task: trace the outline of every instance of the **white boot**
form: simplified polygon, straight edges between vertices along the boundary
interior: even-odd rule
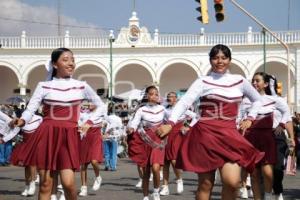
[[[163,171],[160,171],[160,181],[164,180],[163,179]]]
[[[264,196],[264,200],[272,200],[272,193],[269,193],[265,192]]]
[[[253,192],[251,188],[248,190],[248,196],[249,198],[253,198]]]
[[[29,185],[28,194],[30,196],[34,195],[35,194],[36,186],[34,181],[31,181]]]
[[[140,188],[142,187],[142,179],[139,179],[138,183],[135,185],[135,187]]]
[[[183,185],[183,180],[182,179],[178,179],[177,181],[176,179],[177,187],[177,194],[181,194],[184,190]]]
[[[50,200],[57,200],[57,196],[54,194],[52,194],[50,198]]]
[[[92,189],[95,191],[99,190],[102,182],[102,179],[100,175],[97,177],[96,176]]]
[[[250,188],[251,186],[251,180],[250,176],[247,176],[246,182],[246,186]]]
[[[62,185],[61,184],[57,186],[57,191],[58,189],[59,196],[58,200],[65,200],[64,191]]]
[[[80,191],[79,196],[87,196],[87,186],[81,186],[81,187]]]
[[[24,190],[21,194],[21,196],[26,196],[24,197],[28,196],[28,193],[29,187],[30,186],[26,185]]]
[[[278,194],[280,195],[275,195],[275,200],[284,200],[282,193]]]
[[[244,199],[248,199],[248,191],[246,187],[241,187],[239,191],[240,191],[240,198]]]
[[[158,192],[155,192],[152,194],[153,200],[160,200],[160,194]]]
[[[57,185],[57,187],[58,191],[62,190],[63,192],[63,188],[62,184],[61,184]]]
[[[37,173],[36,178],[34,182],[37,184],[39,184],[40,180],[40,178],[38,174]]]
[[[61,193],[58,200],[65,200],[65,198],[64,193]]]
[[[153,181],[153,174],[151,172],[150,176],[149,181]]]
[[[148,196],[144,196],[143,199],[144,200],[149,200],[149,197]]]
[[[165,196],[169,195],[169,190],[168,185],[163,185],[161,186],[160,195]]]

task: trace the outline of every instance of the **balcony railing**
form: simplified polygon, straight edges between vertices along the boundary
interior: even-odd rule
[[[259,32],[248,32],[244,33],[215,33],[197,34],[193,35],[189,34],[159,34],[158,44],[162,47],[167,46],[171,47],[172,46],[211,46],[216,44],[239,45],[256,45],[263,44],[264,40],[264,35]],[[287,43],[300,43],[300,31],[290,31],[288,32],[275,32],[276,36],[282,40]],[[265,37],[266,44],[278,44],[279,42],[273,37],[267,33]]]
[[[153,37],[152,47],[184,47],[207,46],[211,46],[219,43],[229,45],[258,45],[263,44],[265,38],[266,44],[278,44],[278,41],[267,33],[265,37],[261,32],[252,32],[250,29],[248,32],[234,33],[206,33],[202,32],[201,34],[159,34],[156,32]],[[2,48],[14,49],[23,48],[31,49],[48,48],[56,48],[62,46],[72,48],[109,48],[109,39],[108,35],[96,36],[70,36],[68,31],[65,36],[55,37],[50,37],[26,36],[24,31],[20,37],[0,37],[0,43]],[[300,43],[300,31],[283,31],[274,33],[286,43]],[[117,44],[113,48],[118,48]],[[124,43],[120,47],[124,48]],[[132,47],[129,43],[127,47]]]

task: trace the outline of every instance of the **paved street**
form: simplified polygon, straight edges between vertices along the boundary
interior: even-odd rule
[[[102,200],[142,200],[142,195],[141,190],[134,187],[137,182],[137,172],[136,167],[132,162],[127,159],[120,159],[118,165],[118,169],[116,172],[104,171],[100,171],[103,178],[103,182],[99,191],[95,192],[89,190],[89,196],[85,198],[78,198],[80,199],[95,200],[93,199]],[[26,198],[19,195],[24,188],[23,168],[11,166],[9,167],[0,167],[0,200],[19,200],[26,199],[30,200],[37,199],[36,196]],[[185,190],[182,195],[175,195],[176,190],[174,181],[171,182],[170,188],[171,196],[161,197],[161,200],[194,200],[194,193],[197,184],[196,177],[193,173],[184,173],[184,182]],[[300,172],[299,170],[297,176],[295,177],[286,176],[284,181],[285,187],[285,199],[300,199]],[[213,192],[213,199],[220,199],[220,192],[221,186],[217,184]],[[93,182],[93,178],[94,176],[91,167],[89,170],[89,188],[90,190]],[[77,180],[77,188],[80,188],[80,177],[78,172],[76,176]],[[171,180],[174,180],[174,176],[171,176]],[[102,165],[100,169],[104,169]]]

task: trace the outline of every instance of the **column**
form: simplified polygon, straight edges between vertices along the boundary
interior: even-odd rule
[[[294,111],[300,112],[300,68],[299,70],[300,66],[300,49],[298,49],[296,50],[295,61],[295,70],[296,68],[295,73],[296,73],[295,82],[295,95],[294,100],[295,98],[295,104]]]

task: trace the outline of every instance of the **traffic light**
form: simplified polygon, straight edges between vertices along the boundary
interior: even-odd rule
[[[277,82],[277,87],[276,91],[277,89],[277,93],[280,97],[282,94],[283,90],[283,86],[282,82]]]
[[[204,24],[208,24],[209,19],[208,12],[207,0],[194,0],[200,4],[200,6],[195,9],[201,13],[199,17],[196,18]]]
[[[215,18],[216,17],[217,22],[219,22],[223,21],[225,17],[224,12],[224,0],[214,0]]]

